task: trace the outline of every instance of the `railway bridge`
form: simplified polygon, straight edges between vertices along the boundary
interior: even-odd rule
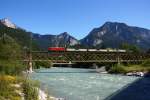
[[[123,62],[132,63],[141,62],[145,60],[150,58],[150,54],[146,53],[141,53],[125,52],[98,52],[78,51],[72,51],[56,52],[40,51],[33,51],[31,52],[25,53],[24,57],[24,61],[30,62],[30,65],[32,65],[32,62],[41,61],[49,61],[53,63],[54,64],[64,64],[81,63],[110,63],[108,62],[117,63],[125,63]]]

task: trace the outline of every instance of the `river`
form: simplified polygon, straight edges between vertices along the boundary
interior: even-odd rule
[[[116,92],[120,90],[131,83],[137,80],[138,78],[139,77],[126,76],[118,75],[104,74],[96,73],[95,74],[94,69],[90,69],[72,68],[53,68],[49,69],[41,69],[35,70],[35,72],[31,74],[30,73],[30,78],[34,80],[37,80],[43,84],[41,85],[44,90],[48,91],[49,94],[56,97],[66,98],[66,100],[103,100],[111,95]]]

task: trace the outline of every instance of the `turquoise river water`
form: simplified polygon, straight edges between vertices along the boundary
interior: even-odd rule
[[[124,87],[128,85],[138,79],[138,77],[127,76],[117,75],[104,74],[96,73],[95,74],[94,69],[88,69],[70,68],[52,68],[50,69],[41,69],[35,70],[35,72],[30,75],[30,77],[31,79],[40,81],[42,83],[41,87],[45,90],[49,92],[50,95],[57,97],[65,98],[67,100],[103,100],[116,92],[120,90]]]

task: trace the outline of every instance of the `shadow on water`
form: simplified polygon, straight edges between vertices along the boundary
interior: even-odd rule
[[[127,86],[126,86],[120,90],[119,90],[111,95],[105,99],[103,100],[150,100],[150,77],[145,77],[141,78],[135,81]]]

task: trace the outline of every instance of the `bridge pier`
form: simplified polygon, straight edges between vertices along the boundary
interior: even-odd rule
[[[29,61],[28,68],[28,72],[31,73],[33,72],[33,66],[32,61]]]
[[[119,56],[117,58],[117,64],[120,65],[121,64]]]
[[[33,67],[32,56],[32,52],[30,50],[29,54],[29,58],[28,67],[28,72],[31,73],[33,72]]]
[[[94,69],[98,69],[98,65],[95,63],[93,63],[92,66]]]

